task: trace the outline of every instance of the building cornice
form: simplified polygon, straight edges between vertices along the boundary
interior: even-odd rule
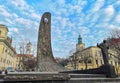
[[[0,39],[0,42],[2,42],[6,44],[15,54],[17,54],[14,48],[4,39]]]
[[[6,25],[0,24],[0,28],[6,28],[7,31],[9,31]]]
[[[83,52],[84,51],[92,48],[96,48],[100,49],[96,46],[91,46],[89,47],[84,49],[80,51],[75,52],[75,54],[80,53],[78,52]]]

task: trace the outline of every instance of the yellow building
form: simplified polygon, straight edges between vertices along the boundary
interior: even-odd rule
[[[15,69],[17,64],[16,61],[17,63],[16,59],[17,60],[16,56],[16,52],[14,48],[11,46],[12,42],[12,38],[11,38],[7,36],[8,32],[8,28],[4,25],[0,24],[0,70],[4,70],[8,68],[9,67],[13,67],[11,68]]]
[[[101,49],[96,46],[91,46],[87,48],[85,48],[85,44],[82,43],[82,39],[80,35],[78,39],[78,44],[76,46],[76,51],[77,52],[73,53],[73,55],[69,57],[70,59],[70,61],[66,67],[70,69],[76,69],[83,70],[88,69],[95,68],[99,67],[104,64],[103,58],[102,54]],[[109,49],[108,51],[109,53],[108,57],[109,55],[109,64],[114,65],[116,69],[118,69],[118,71],[119,72],[120,72],[119,67],[117,58],[114,56],[117,56],[117,54],[113,49]]]

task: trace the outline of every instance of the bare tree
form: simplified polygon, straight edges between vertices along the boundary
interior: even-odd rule
[[[70,56],[71,67],[72,65],[73,69],[79,69],[77,67],[77,63],[78,61],[77,57],[74,52],[72,56]]]
[[[19,42],[18,45],[18,47],[19,45],[18,50],[20,54],[25,54],[26,48],[26,44],[28,43],[24,42]]]
[[[115,51],[117,54],[118,55],[112,54],[111,55],[113,56],[117,59],[118,63],[118,67],[117,65],[116,70],[118,75],[118,71],[120,68],[119,69],[120,61],[120,29],[113,29],[110,33],[109,41],[109,45],[111,49]]]
[[[120,30],[119,29],[115,29],[111,31],[110,34],[110,42],[112,46],[112,48],[113,46],[115,50],[119,53],[120,53]]]
[[[68,64],[69,61],[68,58],[64,58],[56,57],[55,60],[56,58],[56,62],[60,64],[64,67]]]
[[[75,54],[75,49],[73,49],[69,51],[69,56],[70,54],[68,61],[70,62],[71,66],[73,69],[77,69],[77,64],[78,60],[76,55]]]
[[[34,58],[28,58],[28,59],[23,61],[24,67],[25,69],[29,71],[30,69],[33,70],[34,70],[37,64],[36,59]]]
[[[83,57],[82,56],[80,61],[84,61],[83,62],[85,65],[85,70],[89,69],[88,68],[88,64],[91,63],[92,63],[91,58],[91,56],[85,55]]]
[[[71,64],[74,69],[78,69],[78,65],[79,67],[78,63],[86,64],[85,65],[85,70],[89,69],[88,68],[88,64],[92,63],[91,58],[93,58],[89,55],[91,54],[82,54],[82,52],[80,51],[78,51],[74,53],[72,54],[74,55],[70,56],[70,60]]]
[[[19,64],[19,65],[23,65],[21,67],[23,68],[18,68],[24,70],[22,71],[32,69],[36,67],[36,61],[33,61],[35,60],[25,56],[29,55],[33,55],[32,56],[36,55],[36,45],[35,44],[30,46],[32,47],[30,48],[30,50],[31,48],[30,53],[27,54],[27,44],[31,41],[26,40],[22,40],[24,41],[18,42],[18,53],[24,56],[21,56],[22,58]]]

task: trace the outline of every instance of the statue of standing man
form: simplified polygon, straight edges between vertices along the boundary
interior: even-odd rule
[[[108,77],[114,78],[118,76],[116,75],[114,65],[113,67],[110,63],[109,65],[108,51],[109,47],[107,41],[106,40],[102,40],[104,41],[100,44],[97,44],[97,48],[98,47],[101,49],[103,57],[104,63],[105,64],[100,67],[101,72],[103,72],[107,75],[105,76]]]
[[[105,66],[107,64],[109,64],[108,59],[108,51],[109,47],[106,41],[107,40],[102,40],[104,41],[100,44],[97,44],[97,48],[98,47],[101,49],[103,57],[104,62]]]

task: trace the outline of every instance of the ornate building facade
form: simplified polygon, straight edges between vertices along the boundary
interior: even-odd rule
[[[11,44],[12,44],[12,38],[11,38],[7,36],[8,32],[8,28],[4,25],[0,24],[0,70],[5,70],[9,67],[13,67],[11,68],[16,69],[17,62],[16,53],[15,49],[13,48]]]

